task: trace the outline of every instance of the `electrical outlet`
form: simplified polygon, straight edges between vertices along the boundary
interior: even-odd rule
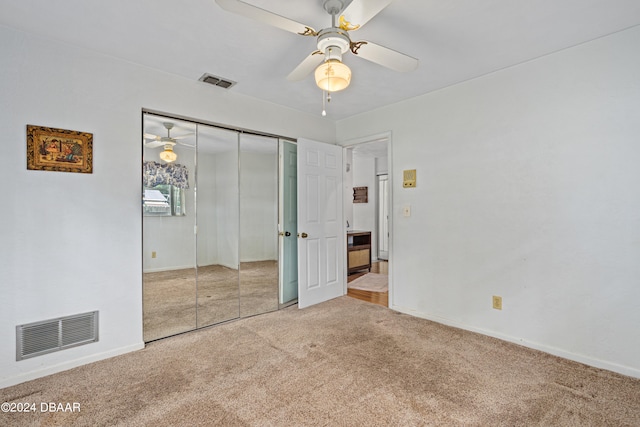
[[[492,299],[493,304],[493,308],[498,310],[502,310],[502,297],[500,296],[493,296]]]
[[[151,254],[151,258],[156,258],[156,251],[152,251]]]

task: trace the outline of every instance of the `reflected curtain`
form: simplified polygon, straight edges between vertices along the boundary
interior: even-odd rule
[[[189,189],[188,171],[187,167],[181,164],[173,163],[162,164],[154,161],[144,161],[143,168],[143,185],[146,187],[154,187],[158,185],[171,185],[183,189]]]

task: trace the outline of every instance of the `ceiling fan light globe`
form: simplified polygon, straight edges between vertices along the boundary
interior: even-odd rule
[[[166,149],[159,154],[160,159],[168,163],[170,163],[176,160],[177,160],[177,154],[171,149],[173,148],[164,148]]]
[[[338,61],[327,61],[316,68],[315,73],[315,80],[318,87],[323,90],[329,92],[334,92],[342,90],[349,86],[351,78],[351,71],[348,66]]]

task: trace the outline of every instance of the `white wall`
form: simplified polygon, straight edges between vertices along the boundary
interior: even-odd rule
[[[292,137],[303,137],[330,142],[335,142],[334,128],[328,120],[243,96],[198,82],[178,77],[67,45],[50,41],[0,26],[0,127],[3,137],[3,159],[0,175],[5,188],[0,219],[0,302],[0,388],[5,386],[142,347],[141,163],[141,109],[146,108],[192,118]],[[94,174],[26,171],[26,124],[56,127],[94,133]],[[15,325],[89,311],[100,310],[100,342],[21,361],[15,362]]]
[[[597,366],[640,377],[640,341],[638,337],[640,289],[640,165],[640,26],[635,28],[382,109],[338,122],[337,136],[340,142],[391,130],[393,134],[393,195],[392,300],[395,309],[506,339]],[[402,189],[403,169],[417,169],[417,188]],[[491,308],[492,295],[503,296],[503,311]],[[411,205],[412,217],[402,217],[403,205]]]
[[[344,211],[344,215],[348,231],[354,230],[353,207],[353,149],[347,149],[344,151],[346,159],[344,161],[348,168],[343,175],[343,183],[344,191],[343,204],[345,208]]]
[[[388,174],[389,172],[389,158],[385,156],[386,157],[376,157],[376,175],[381,175]]]

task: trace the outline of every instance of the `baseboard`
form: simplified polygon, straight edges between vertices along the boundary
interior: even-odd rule
[[[173,271],[193,269],[195,272],[196,266],[192,265],[187,266],[173,266],[150,269],[143,270],[143,273],[156,273],[160,272]],[[229,264],[222,263],[210,264],[198,266],[201,267],[216,266],[220,266],[236,270],[238,269],[238,266]],[[244,262],[246,261],[241,261]]]
[[[145,347],[144,343],[140,343],[134,345],[123,347],[110,351],[96,354],[72,360],[66,362],[21,374],[17,376],[3,379],[0,380],[0,389],[8,387],[39,378],[98,361],[110,358],[141,349]]]
[[[597,368],[603,369],[636,378],[640,378],[640,369],[638,369],[601,360],[578,354],[573,353],[560,349],[542,344],[479,328],[474,327],[447,319],[439,316],[428,315],[418,311],[395,305],[391,309],[413,316],[436,322],[442,324],[477,333],[495,338],[547,353],[559,357],[577,362]]]
[[[169,271],[185,270],[190,269],[195,269],[195,266],[191,265],[189,266],[174,266],[164,267],[149,269],[144,270],[143,273],[153,273]]]

